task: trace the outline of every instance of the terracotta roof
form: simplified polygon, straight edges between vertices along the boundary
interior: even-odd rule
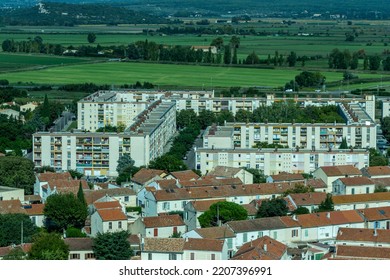
[[[390,201],[390,192],[382,192],[378,193],[361,194],[349,195],[336,195],[332,196],[332,198],[334,205],[342,204],[359,203],[377,201]]]
[[[267,236],[266,236],[253,240],[244,244],[240,248],[230,260],[280,260],[287,251],[287,246],[282,243],[275,240]]]
[[[185,224],[180,215],[166,215],[162,216],[150,217],[145,217],[143,218],[143,222],[146,228],[168,227],[178,226],[182,226],[185,225]]]
[[[132,181],[142,185],[146,183],[157,176],[159,176],[162,178],[166,175],[166,171],[162,170],[152,169],[143,168],[140,170],[132,177]]]
[[[145,238],[144,241],[144,247],[143,251],[146,252],[171,252],[182,253],[185,241],[185,239],[179,238]]]
[[[376,186],[381,186],[386,187],[390,186],[390,177],[386,178],[370,178],[372,182],[374,182]]]
[[[233,185],[241,185],[243,182],[238,178],[218,178],[206,176],[198,180],[183,180],[179,182],[179,183],[182,188],[191,187],[199,187],[212,186]]]
[[[255,205],[250,203],[251,204],[241,204],[242,207],[247,210],[248,216],[255,216],[257,214],[258,210]]]
[[[302,228],[307,228],[323,226],[332,225],[344,224],[357,223],[363,223],[364,220],[359,214],[356,210],[348,210],[346,211],[340,211],[322,212],[318,213],[306,214],[296,216],[297,219]]]
[[[321,179],[310,179],[306,180],[306,185],[309,186],[313,187],[315,189],[320,189],[318,188],[322,189],[320,188],[326,189],[327,187],[326,183]]]
[[[170,173],[172,176],[180,181],[185,180],[196,180],[200,178],[200,176],[193,171],[191,170],[184,170],[186,171],[182,171],[172,172]]]
[[[352,165],[340,165],[338,166],[324,166],[320,167],[327,176],[335,176],[354,175],[360,175],[362,174],[360,170],[354,166]]]
[[[326,193],[324,192],[315,192],[313,193],[295,193],[289,194],[288,198],[289,197],[290,197],[297,207],[303,206],[314,205],[318,205],[326,199]]]
[[[236,236],[234,232],[229,228],[225,226],[221,226],[223,227],[215,227],[203,228],[199,228],[195,229],[195,233],[196,231],[202,238],[213,239],[218,239],[231,238]]]
[[[280,220],[284,223],[287,228],[300,227],[300,225],[298,221],[294,218],[290,216],[284,216],[280,217]]]
[[[341,178],[337,179],[339,180],[346,186],[357,186],[370,185],[374,185],[374,182],[368,178],[366,177],[348,177],[346,178]]]
[[[208,176],[222,177],[229,178],[235,177],[234,176],[243,169],[240,168],[224,166],[217,166],[207,173]]]
[[[390,259],[390,248],[383,247],[379,247],[357,246],[352,246],[338,245],[336,248],[336,257],[339,258],[345,258],[364,259],[368,260],[369,259]]]
[[[278,182],[295,181],[303,181],[304,179],[304,178],[302,174],[295,174],[285,173],[281,173],[276,175],[271,175],[272,178],[274,182]]]
[[[215,198],[217,199],[235,196],[247,196],[264,195],[281,194],[290,189],[294,187],[295,183],[264,183],[262,184],[232,185],[218,186],[212,186],[192,188],[183,188],[167,190],[158,190],[153,192],[154,196],[157,201],[187,200]]]
[[[119,202],[120,201],[114,200],[116,201],[102,202],[96,202],[93,204],[96,209],[120,209],[122,208]]]
[[[176,184],[176,180],[174,179],[166,179],[162,180],[157,180],[156,182],[159,186],[160,188],[164,190],[169,189],[178,188],[178,186]]]
[[[232,221],[225,223],[236,233],[244,232],[257,231],[268,230],[273,229],[277,229],[288,228],[288,226],[279,218],[281,217],[270,217],[266,218],[262,218],[249,220],[237,221]]]
[[[103,221],[114,221],[123,220],[127,220],[127,218],[125,214],[119,209],[98,209],[97,211]]]
[[[39,201],[39,203],[42,199],[40,195],[25,195],[24,198],[24,200],[30,202],[34,202]]]
[[[209,239],[201,238],[203,239],[189,238],[185,242],[183,250],[196,251],[213,251],[220,252],[223,250],[224,240]]]
[[[5,201],[0,201],[0,214],[14,214],[19,213],[26,214],[26,210],[23,207],[20,201],[21,200],[3,200]]]
[[[139,236],[135,234],[130,234],[132,235],[129,235],[128,239],[126,240],[128,240],[130,244],[136,245],[140,245],[140,241],[141,243]]]
[[[46,173],[41,173],[37,175],[37,177],[40,182],[46,182],[50,187],[52,191],[54,188],[60,193],[72,193],[76,195],[79,189],[80,183],[80,181],[83,189],[84,190],[88,190],[89,188],[88,183],[84,180],[73,179],[70,174],[69,172],[57,173],[48,172]],[[42,186],[44,188],[48,188],[43,186]]]
[[[46,173],[41,173],[37,174],[37,177],[40,182],[47,182],[51,180],[74,180],[69,172],[56,173],[54,172],[44,172]]]
[[[69,250],[72,251],[91,251],[93,250],[92,245],[93,247],[93,239],[89,238],[65,238],[64,241],[69,247]]]
[[[375,229],[377,230],[372,229],[360,228],[340,228],[337,235],[336,240],[339,241],[350,241],[361,242],[384,243],[389,243],[390,245],[390,230],[380,229]]]
[[[12,250],[16,248],[20,248],[22,249],[24,253],[28,253],[30,251],[32,244],[33,243],[24,243],[26,244],[13,246],[0,247],[0,257],[3,257],[9,254]]]
[[[190,202],[193,206],[193,208],[199,212],[204,212],[208,210],[211,206],[212,205],[218,202],[225,201],[227,201],[224,199],[218,199],[214,200],[206,200],[190,201],[189,204]]]
[[[390,207],[378,207],[376,208],[365,208],[367,209],[357,210],[361,213],[362,213],[366,220],[367,219],[369,221],[373,221],[386,220],[390,219]]]
[[[390,166],[372,166],[374,167],[370,167],[364,168],[363,172],[367,173],[368,176],[377,176],[386,175],[390,175]]]
[[[111,197],[124,196],[134,196],[136,195],[135,191],[129,188],[111,188],[113,189],[95,190],[85,190],[84,193],[85,198],[88,205],[93,203],[106,195]]]
[[[44,214],[43,209],[44,211],[45,204],[32,204],[24,207],[28,215],[32,216],[33,215],[42,215]]]

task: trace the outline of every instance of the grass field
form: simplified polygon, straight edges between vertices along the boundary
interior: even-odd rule
[[[143,63],[107,62],[101,63],[63,66],[31,71],[23,71],[12,73],[0,74],[0,79],[7,79],[13,84],[20,83],[25,84],[29,83],[38,84],[52,84],[56,85],[61,84],[82,83],[89,82],[99,84],[119,85],[126,84],[133,84],[137,81],[143,82],[145,81],[150,82],[158,86],[176,86],[183,89],[193,87],[208,89],[219,87],[230,87],[234,86],[247,87],[259,86],[260,87],[277,87],[284,86],[286,82],[292,80],[302,70],[294,70],[285,68],[281,69],[264,69],[229,67],[220,67],[185,65],[155,64]],[[327,82],[333,82],[342,80],[342,72],[330,72],[320,71],[326,78]],[[381,74],[359,74],[359,78],[381,78]]]

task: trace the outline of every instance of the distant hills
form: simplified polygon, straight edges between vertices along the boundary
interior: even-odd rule
[[[272,0],[210,0],[206,1],[192,0],[47,0],[43,2],[64,2],[74,4],[92,4],[90,3],[108,4],[117,7],[124,7],[140,11],[145,11],[166,16],[175,14],[190,15],[194,14],[201,15],[215,15],[219,16],[242,15],[246,14],[250,16],[271,17],[271,16],[282,17],[309,17],[314,15],[326,18],[339,14],[350,19],[362,18],[369,19],[390,19],[390,9],[389,0],[328,0],[324,1],[302,0],[280,0],[276,1]],[[1,0],[0,7],[23,7],[36,5],[40,0]]]

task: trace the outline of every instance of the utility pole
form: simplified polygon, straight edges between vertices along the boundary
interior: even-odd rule
[[[22,246],[24,241],[23,240],[23,221],[21,221],[21,244]]]

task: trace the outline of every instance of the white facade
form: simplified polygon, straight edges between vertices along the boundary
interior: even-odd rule
[[[367,167],[369,163],[369,153],[365,150],[336,150],[332,151],[324,150],[313,150],[277,149],[243,149],[239,148],[233,149],[212,149],[200,148],[196,150],[196,168],[205,174],[216,166],[221,165],[233,167],[241,167],[253,168],[263,170],[265,175],[279,174],[280,172],[295,173],[313,173],[319,166],[348,165],[355,165],[359,168]]]
[[[104,221],[97,211],[91,215],[91,236],[94,237],[99,233],[101,234],[109,232],[127,231],[128,227],[128,225],[127,220],[116,220]]]
[[[24,200],[24,189],[18,188],[14,188],[2,186],[0,186],[0,201],[7,200],[20,200],[22,203]]]

